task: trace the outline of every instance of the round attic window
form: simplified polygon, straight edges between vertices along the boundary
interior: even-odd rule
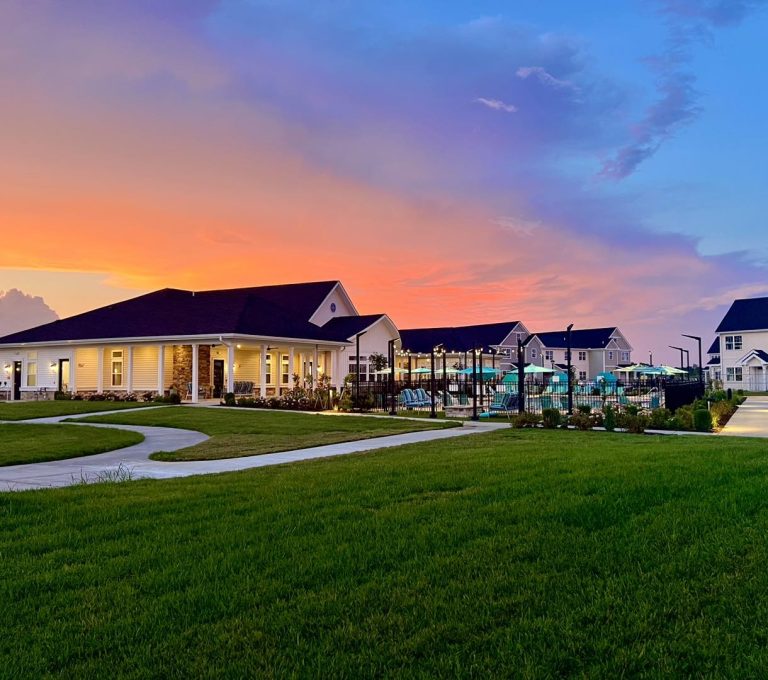
[[[337,309],[335,301],[330,304],[330,311],[333,313],[335,313],[336,309]]]

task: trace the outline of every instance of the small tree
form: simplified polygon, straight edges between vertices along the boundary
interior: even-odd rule
[[[380,371],[388,367],[388,359],[382,353],[374,352],[369,355],[369,364],[373,371]]]

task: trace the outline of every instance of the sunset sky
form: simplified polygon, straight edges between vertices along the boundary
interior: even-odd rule
[[[363,312],[387,312],[400,327],[522,320],[533,330],[619,324],[636,350],[633,359],[678,361],[679,332],[703,334],[706,343],[733,298],[768,294],[766,211],[768,124],[765,66],[768,61],[768,2],[761,0],[473,0],[378,0],[1,0],[0,7],[0,291],[21,290],[0,296],[0,332],[22,318],[28,326],[162,287],[203,289],[339,278]]]

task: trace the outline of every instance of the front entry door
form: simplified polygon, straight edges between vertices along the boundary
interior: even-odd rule
[[[69,376],[70,372],[70,366],[69,359],[59,359],[58,386],[57,388],[59,392],[65,392],[69,390],[69,384],[70,380]]]
[[[223,394],[224,382],[224,360],[218,359],[213,360],[213,398],[221,398]]]
[[[20,394],[22,371],[22,361],[15,361],[13,365],[13,400],[17,401],[20,400]]]

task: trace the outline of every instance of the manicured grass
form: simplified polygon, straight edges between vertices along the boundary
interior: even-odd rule
[[[51,400],[47,401],[0,403],[0,421],[15,421],[36,418],[71,415],[104,411],[140,408],[158,405],[148,402],[75,401],[69,400],[56,401]]]
[[[158,411],[100,416],[84,419],[91,422],[105,422],[182,428],[196,430],[210,435],[211,439],[196,446],[173,452],[160,452],[150,456],[155,460],[184,461],[222,459],[297,449],[440,427],[454,426],[455,423],[417,422],[399,419],[325,415],[243,409],[171,407]]]
[[[123,430],[65,425],[5,424],[0,424],[0,466],[42,462],[91,455],[126,447],[143,441],[143,435]]]
[[[768,494],[768,452],[763,441],[712,437],[692,438],[512,429],[358,456],[212,476],[0,495],[0,549],[4,572],[0,584],[0,666],[7,677],[407,677],[762,677],[768,664]]]

